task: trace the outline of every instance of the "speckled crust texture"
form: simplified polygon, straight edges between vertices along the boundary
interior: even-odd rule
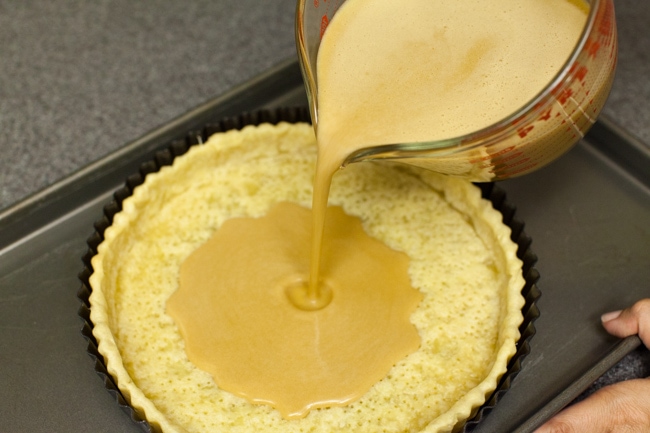
[[[501,222],[501,216],[471,183],[397,165],[357,164],[336,174],[329,202],[362,219],[365,231],[395,248],[406,252],[412,260],[409,270],[413,285],[425,295],[411,318],[422,339],[421,349],[402,360],[361,399],[345,407],[316,410],[300,421],[286,421],[269,406],[253,405],[218,388],[210,375],[191,365],[184,352],[182,339],[172,319],[165,312],[165,301],[177,287],[179,264],[229,217],[263,215],[272,204],[286,199],[309,207],[315,156],[314,133],[308,124],[281,124],[277,126],[265,125],[214,135],[206,145],[196,147],[150,176],[124,203],[93,259],[91,310],[94,333],[110,372],[129,401],[156,428],[166,432],[255,431],[301,432],[349,431],[368,432],[448,432],[471,415],[494,389],[515,349],[523,304],[521,266],[508,227]]]

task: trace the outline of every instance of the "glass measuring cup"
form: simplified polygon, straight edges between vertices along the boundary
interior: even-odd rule
[[[405,143],[387,143],[361,149],[349,155],[343,165],[368,160],[394,160],[419,166],[439,172],[466,178],[473,181],[495,181],[514,177],[531,172],[553,161],[571,148],[594,123],[604,104],[611,88],[617,59],[617,42],[613,0],[591,0],[588,19],[578,42],[560,72],[533,98],[513,114],[487,127],[465,135],[436,141]],[[345,0],[298,0],[296,20],[296,41],[314,127],[318,130],[318,84],[316,64],[320,42],[329,23]]]

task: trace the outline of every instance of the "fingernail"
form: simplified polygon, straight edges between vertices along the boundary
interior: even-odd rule
[[[617,318],[621,315],[622,311],[623,310],[616,310],[618,311],[614,311],[606,313],[601,316],[601,321],[603,322],[607,322],[613,320]]]

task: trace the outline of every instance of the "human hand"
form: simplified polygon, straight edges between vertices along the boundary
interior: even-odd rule
[[[604,387],[584,400],[569,407],[561,412],[535,431],[535,433],[644,433],[650,432],[650,378],[629,380]]]
[[[621,311],[616,311],[604,314],[601,319],[606,330],[612,335],[623,338],[627,337],[631,335],[638,334],[646,347],[650,349],[650,298],[641,300],[636,303],[631,307]]]
[[[587,432],[591,433],[644,432],[650,432],[650,378],[625,381],[605,387],[596,392],[584,400],[564,410],[535,431],[535,433],[572,433]],[[636,303],[631,307],[624,310],[604,314],[601,318],[604,327],[610,334],[623,338],[637,333],[646,347],[650,348],[650,299],[644,299]]]

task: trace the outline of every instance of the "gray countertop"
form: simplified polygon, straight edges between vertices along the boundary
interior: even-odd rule
[[[138,2],[126,0],[98,0],[90,2],[76,0],[0,2],[0,212],[189,110],[284,61],[296,56],[293,30],[295,0],[258,1],[246,0],[179,1],[165,0]],[[612,93],[603,114],[650,146],[650,68],[650,4],[645,0],[620,0],[616,4],[620,43],[618,72]],[[647,375],[648,350],[642,349],[607,374],[615,378]],[[605,377],[604,383],[615,379]]]
[[[250,0],[183,1],[173,0],[134,2],[127,0],[57,0],[50,1],[0,2],[0,208],[6,207],[133,140],[150,130],[249,79],[296,53],[293,28],[295,4],[293,0],[260,1]]]
[[[295,0],[256,1],[252,0],[165,0],[142,2],[123,0],[56,0],[49,2],[0,2],[0,209],[7,207],[207,100],[224,92],[284,60],[296,56],[293,31]],[[626,0],[616,2],[620,42],[619,66],[614,87],[604,113],[645,142],[650,143],[650,75],[650,6],[646,0]]]

